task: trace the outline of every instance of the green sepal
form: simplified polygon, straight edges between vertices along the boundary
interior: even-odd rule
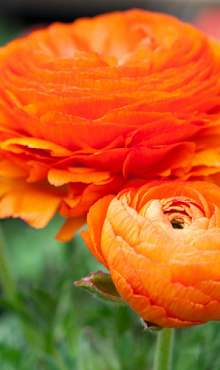
[[[144,329],[150,331],[148,330],[155,331],[160,331],[164,328],[158,325],[145,320],[141,319],[141,322],[144,327]]]
[[[124,299],[121,297],[117,291],[115,286],[111,278],[111,275],[102,271],[98,271],[96,272],[92,272],[86,277],[74,283],[77,286],[83,288],[88,291],[94,294],[99,298],[103,299],[110,302],[117,303],[125,303]]]

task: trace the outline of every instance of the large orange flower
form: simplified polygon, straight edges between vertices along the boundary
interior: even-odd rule
[[[144,320],[165,327],[180,327],[197,325],[213,320],[220,320],[220,189],[215,185],[204,182],[164,182],[155,181],[138,188],[131,188],[123,191],[116,197],[109,195],[101,199],[91,207],[88,216],[88,232],[83,231],[82,235],[87,245],[96,258],[109,269],[114,283],[120,295]]]
[[[1,188],[0,217],[12,216],[22,218],[36,227],[43,227],[57,210],[69,220],[58,237],[62,239],[71,238],[74,218],[75,229],[84,222],[84,217],[93,203],[106,194],[118,192],[124,184],[132,179],[151,179],[166,176],[183,179],[216,176],[210,181],[218,181],[220,157],[220,47],[191,26],[183,23],[170,16],[138,10],[132,10],[122,13],[118,12],[89,19],[82,19],[70,24],[55,24],[46,29],[35,32],[24,38],[15,40],[0,50],[0,161]]]

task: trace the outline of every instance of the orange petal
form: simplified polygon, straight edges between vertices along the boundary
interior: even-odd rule
[[[75,234],[86,222],[86,216],[80,216],[82,217],[69,218],[66,220],[64,224],[59,231],[56,236],[56,239],[62,242],[66,242],[71,240]]]
[[[13,217],[19,217],[35,228],[43,228],[52,218],[57,211],[62,200],[65,195],[65,189],[57,191],[46,184],[41,182],[33,184],[27,183],[25,181],[21,180],[0,179],[0,198],[1,196],[0,205],[0,218]]]
[[[5,150],[14,152],[15,153],[20,153],[25,152],[25,148],[30,149],[44,150],[46,154],[47,150],[52,156],[69,156],[73,153],[68,150],[56,144],[39,139],[33,138],[23,137],[21,138],[16,138],[10,139],[6,141],[1,144],[1,148]]]
[[[51,185],[58,186],[71,182],[80,182],[88,184],[91,183],[96,183],[107,179],[110,178],[110,172],[108,171],[101,171],[97,169],[89,168],[83,168],[83,172],[81,167],[77,168],[78,167],[72,168],[70,166],[69,170],[59,169],[53,169],[49,170],[48,175],[48,180]]]
[[[114,195],[109,195],[105,197],[96,202],[93,207],[91,207],[89,212],[87,218],[88,229],[89,233],[85,232],[87,231],[82,231],[82,236],[86,243],[88,247],[92,252],[98,260],[106,266],[107,266],[106,262],[102,255],[101,250],[101,246],[100,242],[103,224],[109,204],[114,197]]]

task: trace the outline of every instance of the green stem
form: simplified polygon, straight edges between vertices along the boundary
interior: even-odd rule
[[[16,284],[10,267],[10,263],[7,255],[7,251],[5,245],[5,241],[4,239],[1,224],[0,227],[0,277],[2,289],[4,294],[8,299],[11,303],[16,304],[17,298]]]
[[[158,334],[156,352],[154,367],[154,370],[171,370],[172,366],[172,356],[173,338],[173,334],[174,330],[173,329],[163,328]]]

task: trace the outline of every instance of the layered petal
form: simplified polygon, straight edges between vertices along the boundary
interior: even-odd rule
[[[30,225],[36,228],[43,228],[53,217],[60,207],[62,200],[66,193],[66,188],[52,189],[43,181],[34,184],[30,184],[20,179],[16,179],[0,178],[0,195],[1,199],[0,204],[0,218],[13,217],[19,217],[24,220]]]
[[[172,179],[205,179],[219,184],[220,162],[220,49],[219,45],[188,24],[183,23],[171,16],[134,9],[126,12],[116,12],[92,18],[81,19],[69,24],[56,23],[45,29],[36,31],[26,37],[17,39],[0,49],[0,175],[4,178],[21,178],[25,184],[42,182],[53,193],[55,187],[67,186],[67,191],[58,210],[66,217],[80,217],[88,212],[90,206],[101,197],[110,193],[116,194],[124,184],[131,181],[168,177]]]

